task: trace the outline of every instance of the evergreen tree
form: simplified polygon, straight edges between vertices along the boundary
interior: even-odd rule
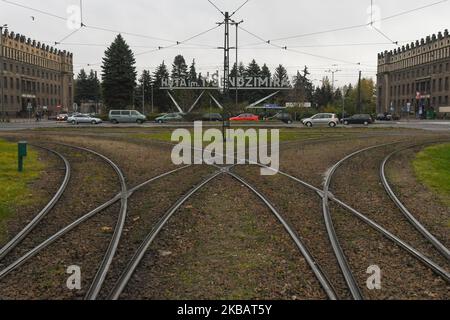
[[[139,105],[144,111],[148,110],[148,107],[151,106],[151,98],[152,84],[153,82],[151,74],[149,70],[143,70],[143,71],[139,79],[139,84],[136,88],[136,92],[135,96],[140,100],[136,101],[136,105]],[[142,105],[144,102],[144,106]]]
[[[92,101],[97,102],[100,100],[101,96],[101,85],[96,73],[92,69],[87,79],[88,87],[87,93],[88,99]]]
[[[197,83],[198,78],[197,75],[195,64],[195,59],[194,59],[191,65],[189,70],[189,74],[188,78],[189,82],[193,83]]]
[[[274,76],[274,80],[279,81],[277,82],[281,85],[290,85],[289,77],[286,69],[280,64],[275,70]]]
[[[103,87],[103,95],[105,104],[108,109],[129,107],[133,105],[133,99],[137,73],[135,67],[135,61],[134,54],[120,34],[119,34],[111,45],[105,52],[105,56],[103,59],[102,71]]]
[[[164,90],[160,90],[163,80],[169,80],[169,72],[166,66],[164,60],[157,68],[153,76],[154,94],[154,100],[155,106],[158,106],[159,111],[162,112],[169,111],[170,102],[166,91]]]
[[[268,86],[270,86],[270,80],[272,79],[272,75],[270,70],[266,64],[265,63],[261,69],[261,73],[260,74],[261,78],[266,79],[268,79]]]
[[[261,75],[261,69],[254,59],[253,59],[247,67],[244,72],[244,76],[246,77],[250,77],[254,78],[262,76]]]
[[[291,96],[294,102],[313,102],[314,91],[314,87],[312,83],[308,78],[309,72],[306,66],[301,74],[298,70],[294,79],[294,83],[293,85],[294,89]]]
[[[81,69],[75,81],[74,101],[79,105],[85,101],[86,101],[87,97],[88,85],[88,77],[84,69]]]
[[[184,58],[182,55],[177,55],[174,59],[174,63],[173,61],[171,76],[173,80],[187,80],[188,76],[188,68]]]
[[[250,78],[255,79],[261,77],[261,69],[257,62],[253,59],[245,69],[242,75],[246,78]],[[262,98],[261,93],[260,91],[250,90],[245,90],[243,93],[243,99],[250,102],[254,102],[261,98]]]

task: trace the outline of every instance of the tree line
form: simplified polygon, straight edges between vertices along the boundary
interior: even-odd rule
[[[136,62],[134,54],[120,33],[105,52],[101,68],[101,82],[95,72],[90,69],[89,76],[83,68],[79,73],[75,81],[75,102],[80,103],[90,101],[102,101],[107,110],[112,109],[138,109],[148,113],[153,105],[154,112],[168,112],[177,110],[166,90],[160,90],[164,79],[180,80],[190,84],[194,83],[199,86],[208,85],[209,78],[197,71],[195,59],[188,65],[183,55],[177,55],[170,67],[164,61],[152,72],[146,69],[138,76],[136,69]],[[230,79],[237,77],[271,79],[288,84],[291,90],[283,90],[272,98],[264,102],[277,104],[283,106],[288,102],[295,103],[310,102],[316,111],[340,113],[344,104],[347,113],[356,113],[359,99],[361,96],[361,104],[363,112],[372,113],[376,109],[375,84],[372,79],[362,79],[359,92],[359,83],[355,87],[351,84],[335,89],[328,77],[324,77],[320,86],[315,86],[310,79],[310,73],[307,65],[290,80],[286,68],[280,64],[272,72],[266,64],[260,66],[254,59],[247,65],[235,63],[230,71]],[[235,105],[235,91],[231,90],[227,95],[216,91],[211,92],[215,98],[231,109],[235,108],[242,109],[270,94],[271,90],[238,90],[238,106]],[[200,94],[201,90],[173,90],[172,94],[181,107],[186,111]],[[211,99],[206,93],[199,102],[199,108],[205,108],[211,105]]]

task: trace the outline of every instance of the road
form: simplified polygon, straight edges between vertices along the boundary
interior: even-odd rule
[[[409,121],[389,122],[378,122],[370,127],[383,128],[402,128],[419,129],[431,131],[450,131],[450,121],[436,120],[413,120]],[[75,126],[64,122],[46,121],[37,122],[35,121],[26,121],[20,122],[5,123],[0,123],[0,131],[9,131],[24,130],[40,128],[62,128],[85,127],[91,127],[94,125],[88,124]],[[118,124],[104,123],[96,126],[99,127],[118,128],[131,127],[158,128],[162,127],[166,128],[187,127],[193,126],[193,122],[187,123],[180,122],[174,123],[159,124],[151,122],[149,122],[142,125],[134,124]],[[296,123],[289,125],[278,122],[271,122],[267,123],[240,123],[239,127],[262,127],[299,128],[304,127],[301,123]],[[221,126],[221,123],[204,123],[204,127],[214,127]],[[350,127],[362,127],[360,126],[347,126]]]

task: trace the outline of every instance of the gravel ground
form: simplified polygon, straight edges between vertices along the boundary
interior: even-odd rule
[[[52,141],[71,144],[88,148],[101,153],[115,162],[123,171],[129,187],[136,185],[154,176],[176,168],[172,163],[171,158],[171,150],[170,145],[163,143],[156,143],[152,141],[138,143],[125,139],[110,138],[99,135],[95,137],[91,137],[64,135],[64,136],[52,134],[50,135],[38,135],[37,137],[35,132],[30,134],[43,141]],[[21,139],[27,135],[20,134]]]
[[[355,219],[340,210],[333,210],[332,214],[335,222],[338,236],[343,244],[344,251],[349,258],[350,264],[358,279],[366,297],[373,299],[435,299],[449,299],[448,293],[450,288],[447,283],[405,252],[367,229],[356,227]],[[385,156],[395,149],[391,146],[369,151],[364,153],[349,160],[338,170],[332,184],[331,191],[339,198],[378,223],[443,266],[448,270],[448,264],[424,238],[411,226],[385,193],[378,176],[379,168],[381,162]],[[369,266],[376,264],[381,267],[384,281],[383,289],[378,291],[370,291],[366,289],[365,282],[368,276],[365,272]]]
[[[157,238],[121,298],[130,299],[327,299],[307,264],[275,217],[252,193],[228,176],[223,175],[206,186],[179,210]],[[105,252],[120,210],[117,204],[68,234],[0,282],[0,299],[83,299]],[[412,257],[349,214],[331,205],[338,236],[365,297],[371,299],[449,299],[450,286]],[[340,198],[429,256],[448,270],[450,265],[411,227],[386,194],[378,177],[379,166],[383,158],[395,148],[388,147],[365,153],[345,163],[337,172],[331,190]],[[320,197],[284,176],[263,177],[256,166],[237,166],[236,171],[265,194],[295,228],[332,282],[340,298],[350,298],[330,247],[323,222]],[[39,141],[58,141],[91,148],[109,157],[121,167],[130,187],[175,168],[170,159],[171,146],[167,143],[148,140],[130,139],[127,135],[141,131],[124,129],[111,131],[72,130],[63,136],[56,132],[23,132],[7,136]],[[66,152],[73,167],[73,177],[62,200],[22,245],[0,264],[0,268],[78,217],[113,197],[120,190],[115,172],[96,157],[62,147],[54,147]],[[213,167],[195,166],[159,180],[137,192],[129,200],[129,210],[124,232],[117,254],[100,297],[105,298],[133,253],[156,222],[174,202],[213,171]],[[344,136],[328,141],[302,141],[285,143],[281,147],[281,169],[318,187],[322,185],[325,172],[335,163],[348,154],[365,147],[388,142],[404,140],[406,131],[370,132],[363,138],[359,132],[346,131]],[[388,175],[405,204],[418,209],[417,215],[442,240],[448,242],[448,211],[433,200],[431,193],[415,181],[411,167],[403,164],[411,154],[404,152],[388,164]],[[46,189],[40,193],[44,206],[62,181],[62,164],[53,158],[48,175],[36,183],[36,189]],[[82,269],[82,288],[79,292],[66,289],[66,267],[77,264]],[[376,264],[382,268],[382,290],[366,290],[367,267]],[[24,210],[8,225],[11,235],[22,227],[39,209],[33,206]],[[410,133],[408,141],[437,137],[428,133],[414,136]],[[419,193],[421,197],[407,197],[411,188]]]
[[[331,166],[350,153],[369,146],[397,141],[405,138],[401,136],[388,137],[380,137],[368,137],[353,139],[350,141],[346,139],[339,141],[323,141],[305,145],[300,143],[299,145],[291,144],[280,150],[280,168],[281,170],[308,182],[318,187],[322,185],[324,175]]]
[[[416,179],[414,169],[412,165],[412,160],[423,147],[410,149],[400,152],[390,159],[386,166],[386,172],[388,180],[396,195],[399,199],[418,220],[436,237],[448,248],[450,248],[450,208],[443,203],[439,197],[431,190]]]
[[[72,167],[72,175],[68,186],[60,201],[52,210],[17,248],[12,251],[1,263],[0,267],[4,267],[73,221],[112,198],[120,189],[116,175],[112,168],[97,157],[86,152],[78,151],[65,147],[56,147],[57,150],[67,157]],[[103,245],[107,245],[110,236],[102,235],[103,241],[93,241],[91,235],[102,231],[95,228],[95,222],[86,228],[92,232],[90,237],[85,233],[86,237],[78,238],[82,232],[74,236],[77,241],[72,241],[65,237],[51,248],[51,253],[40,254],[34,258],[23,267],[0,281],[0,298],[8,298],[35,299],[65,296],[60,290],[66,281],[61,282],[56,275],[64,273],[65,269],[62,265],[72,264],[68,255],[74,258],[74,263],[80,261],[80,257],[90,258],[91,255],[81,255],[84,249],[85,254],[90,250],[94,252]],[[115,218],[103,222],[110,227],[115,225]],[[117,210],[113,213],[109,212],[105,216],[111,219]],[[91,260],[84,263],[91,264]],[[80,239],[88,241],[86,242],[80,241]]]
[[[328,239],[325,226],[323,221],[321,199],[316,193],[300,185],[299,183],[280,175],[272,176],[259,176],[259,167],[241,166],[236,169],[237,173],[256,186],[262,193],[266,195],[271,202],[290,223],[293,226],[333,285],[340,299],[350,299],[351,297],[341,273]]]
[[[106,298],[129,261],[145,237],[164,214],[176,201],[179,198],[190,190],[194,186],[215,170],[211,167],[203,166],[196,166],[185,169],[174,174],[160,179],[136,192],[129,200],[129,205],[128,214],[123,235],[120,244],[104,286],[99,298]]]
[[[267,208],[247,189],[227,176],[220,176],[186,203],[164,229],[145,257],[122,296],[123,299],[325,299],[324,295],[312,273],[289,237]]]

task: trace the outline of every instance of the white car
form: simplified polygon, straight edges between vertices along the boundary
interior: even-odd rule
[[[93,117],[89,115],[79,114],[75,114],[77,115],[70,116],[67,120],[67,122],[76,125],[76,124],[85,123],[90,123],[95,125],[98,124],[102,123],[102,120],[98,118]]]
[[[317,114],[310,118],[304,119],[302,121],[303,124],[308,127],[319,126],[323,126],[336,127],[339,123],[339,119],[336,114],[326,113],[319,113],[321,114]]]

